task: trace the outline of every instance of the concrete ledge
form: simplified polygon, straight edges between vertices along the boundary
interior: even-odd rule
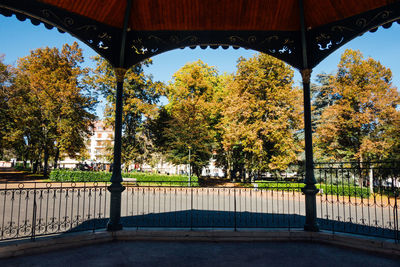
[[[42,237],[35,240],[26,240],[12,241],[0,243],[0,258],[5,258],[26,255],[36,254],[48,252],[58,250],[83,246],[87,245],[96,244],[112,241],[112,234],[104,231],[100,232],[90,233],[86,232],[67,234],[63,234],[55,236]]]
[[[311,242],[321,243],[366,251],[400,257],[400,244],[397,244],[392,240],[339,233],[332,234],[331,232],[306,232],[300,229],[293,230],[271,229],[242,229],[235,231],[232,229],[194,229],[191,231],[187,229],[171,229],[169,228],[145,229],[127,228],[121,231],[113,232],[102,231],[94,232],[85,232],[69,234],[63,234],[55,236],[38,238],[34,241],[28,240],[24,240],[0,243],[0,258],[5,258],[33,254],[43,253],[56,250],[77,247],[114,241],[184,241],[229,242]]]

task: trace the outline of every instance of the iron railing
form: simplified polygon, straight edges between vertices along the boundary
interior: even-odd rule
[[[361,163],[359,162],[347,162],[343,163],[315,163],[315,174],[320,192],[317,196],[317,202],[319,206],[317,210],[317,215],[322,229],[341,232],[346,232],[392,238],[399,241],[399,227],[400,221],[399,217],[400,167],[400,163],[388,162]]]
[[[285,228],[302,227],[304,223],[305,208],[301,190],[302,184],[297,183],[285,182],[232,183],[221,185],[210,182],[206,185],[188,186],[186,182],[164,182],[155,182],[151,183],[141,183],[127,184],[122,196],[122,219],[123,225],[131,227],[174,227],[197,228]]]
[[[305,220],[305,205],[304,196],[300,189],[305,185],[297,180],[304,175],[292,170],[286,174],[282,172],[278,176],[265,175],[266,179],[253,182],[241,183],[208,179],[197,182],[174,181],[144,182],[133,181],[123,183],[126,188],[122,193],[121,210],[121,220],[124,227],[211,228],[288,228],[303,228]],[[315,174],[319,191],[317,195],[317,215],[320,228],[334,232],[347,232],[389,238],[400,241],[399,228],[400,223],[399,210],[400,171],[395,164],[379,163],[360,164],[352,163],[315,163]],[[109,217],[109,203],[110,197],[107,187],[110,183],[100,182],[96,183],[90,182],[75,183],[59,182],[48,183],[30,182],[8,182],[0,184],[0,240],[6,240],[24,238],[34,238],[39,236],[105,228]]]
[[[34,238],[38,236],[49,235],[76,231],[93,230],[104,227],[104,218],[108,218],[109,210],[109,194],[106,187],[106,183],[51,183],[29,182],[13,183],[0,183],[0,240],[18,239],[25,238]]]

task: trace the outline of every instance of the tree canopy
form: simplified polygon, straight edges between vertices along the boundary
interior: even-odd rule
[[[163,88],[163,84],[159,82],[154,82],[151,75],[146,75],[143,70],[153,62],[150,60],[146,60],[133,66],[126,72],[124,81],[123,104],[123,122],[122,151],[122,162],[127,165],[136,162],[141,163],[146,160],[150,160],[152,153],[154,149],[150,139],[147,123],[147,118],[153,118],[157,115],[158,109],[157,105]],[[90,82],[102,95],[106,100],[105,118],[109,125],[114,125],[116,87],[116,80],[112,66],[105,60],[98,56],[94,58],[97,67],[93,70],[94,74],[91,77]],[[111,152],[108,159],[112,160]]]
[[[87,74],[87,70],[79,66],[83,61],[82,52],[77,43],[71,45],[65,44],[60,51],[56,48],[41,48],[33,51],[27,56],[18,60],[15,81],[8,88],[8,114],[13,130],[7,133],[6,138],[12,145],[18,157],[23,160],[30,160],[34,162],[44,161],[44,173],[46,174],[49,157],[53,156],[57,163],[60,153],[74,157],[86,149],[86,139],[90,132],[89,127],[95,118],[93,111],[97,100],[90,95],[90,88],[86,87],[82,80]]]
[[[400,115],[398,108],[400,97],[398,91],[391,83],[392,77],[391,71],[379,62],[371,58],[365,59],[360,51],[346,50],[342,56],[336,73],[330,76],[325,85],[329,84],[331,89],[327,94],[333,102],[323,110],[316,133],[316,146],[318,150],[318,155],[322,158],[332,160],[380,160],[391,158],[398,153],[398,136],[395,129],[399,129]]]
[[[293,87],[293,70],[283,62],[267,55],[259,54],[249,59],[239,58],[237,70],[233,80],[225,88],[226,92],[223,104],[222,118],[219,126],[222,132],[222,142],[226,155],[230,158],[235,155],[235,150],[242,150],[236,155],[245,159],[243,163],[248,171],[284,169],[291,163],[296,162],[300,143],[295,134],[301,126],[301,95],[299,90]]]
[[[217,91],[220,90],[220,78],[216,69],[200,61],[186,64],[174,74],[172,82],[166,87],[166,92],[169,102],[165,108],[169,117],[164,129],[165,144],[167,153],[167,159],[176,164],[189,164],[189,148],[191,152],[190,163],[196,175],[200,175],[202,167],[207,165],[212,155],[213,150],[216,120],[214,98]]]

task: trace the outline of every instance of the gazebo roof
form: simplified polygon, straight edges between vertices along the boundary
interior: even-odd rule
[[[130,1],[116,0],[0,0],[0,13],[9,16],[14,12],[21,21],[29,17],[34,25],[44,22],[47,28],[56,27],[61,31],[67,31],[87,44],[108,60],[115,66],[127,67],[149,57],[172,49],[198,46],[216,48],[221,45],[225,49],[230,46],[247,48],[270,54],[285,61],[295,67],[300,69],[313,67],[339,47],[355,37],[369,30],[373,31],[380,26],[388,27],[400,17],[400,0],[394,0],[302,0],[251,0],[134,0]],[[306,61],[302,50],[306,46]],[[124,50],[124,59],[121,58],[121,49]]]

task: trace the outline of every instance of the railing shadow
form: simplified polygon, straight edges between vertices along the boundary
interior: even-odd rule
[[[296,228],[303,228],[305,221],[305,216],[294,214],[277,214],[244,212],[222,211],[204,210],[185,210],[181,211],[158,213],[153,213],[121,217],[121,221],[124,227],[143,228],[218,228],[228,228],[232,229],[245,228],[266,228],[264,229],[279,228],[287,229]],[[358,224],[350,222],[341,222],[333,220],[319,218],[318,223],[321,230],[331,231],[332,233],[339,232],[356,234],[394,239],[398,240],[399,232],[394,230],[390,229]],[[109,219],[103,219],[94,219],[86,221],[68,231],[67,233],[88,230],[105,229]]]

